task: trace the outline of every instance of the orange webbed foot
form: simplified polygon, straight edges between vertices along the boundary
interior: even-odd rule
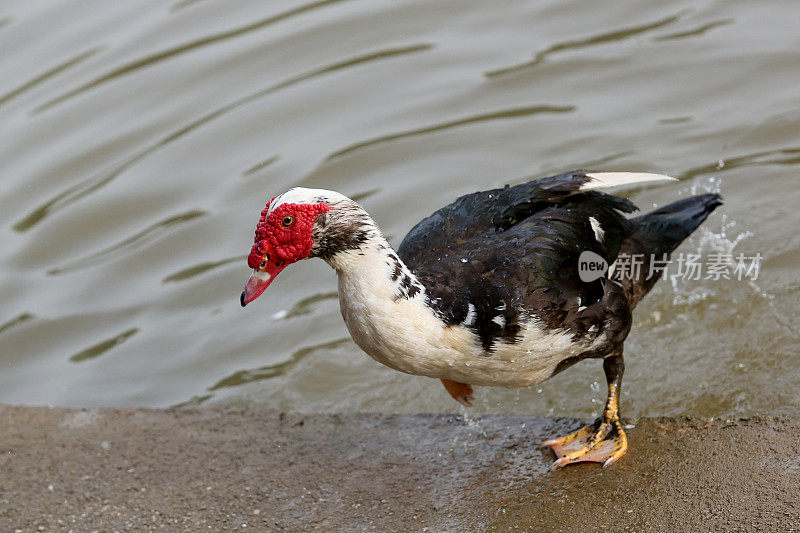
[[[445,388],[452,397],[461,404],[467,407],[472,406],[472,402],[474,399],[472,385],[457,382],[442,378],[441,381]]]
[[[605,468],[618,461],[627,452],[627,437],[619,420],[606,421],[602,419],[593,425],[581,428],[576,432],[566,436],[550,440],[542,444],[543,448],[548,447],[555,453],[558,459],[552,466],[553,470],[572,464],[583,462],[601,462]]]
[[[583,462],[600,462],[605,467],[612,465],[620,459],[627,451],[627,438],[619,417],[619,404],[621,380],[624,368],[624,362],[620,351],[606,358],[604,362],[604,369],[608,383],[608,397],[603,414],[593,425],[584,427],[569,435],[547,441],[541,446],[551,448],[558,458],[552,465],[553,470],[572,464]]]

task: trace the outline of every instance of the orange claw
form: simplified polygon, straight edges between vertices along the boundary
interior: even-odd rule
[[[442,383],[450,395],[457,401],[463,405],[468,407],[472,406],[472,402],[474,399],[472,385],[461,383],[446,379],[441,378]]]

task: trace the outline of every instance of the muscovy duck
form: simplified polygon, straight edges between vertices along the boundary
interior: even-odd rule
[[[649,268],[652,259],[664,260],[722,201],[717,193],[686,198],[634,219],[624,216],[637,209],[629,200],[598,191],[606,187],[671,180],[668,176],[625,172],[595,173],[580,170],[512,186],[465,195],[415,225],[395,252],[371,217],[358,204],[340,193],[318,189],[295,188],[270,200],[260,217],[248,263],[254,271],[241,295],[242,307],[259,297],[285,267],[302,259],[319,257],[337,271],[341,313],[355,343],[378,362],[405,373],[439,378],[453,398],[468,406],[473,398],[472,385],[522,387],[539,383],[585,358],[602,358],[609,395],[602,415],[591,425],[542,444],[556,453],[554,468],[585,461],[601,462],[608,467],[627,451],[627,438],[619,416],[620,386],[624,368],[623,343],[631,329],[631,311],[656,282],[662,270]],[[579,274],[579,258],[584,251],[596,254],[612,267],[594,279],[584,281]],[[624,275],[614,272],[615,260],[623,255],[642,257],[643,264]]]

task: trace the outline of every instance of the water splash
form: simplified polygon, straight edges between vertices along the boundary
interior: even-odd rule
[[[695,249],[692,253],[702,256],[707,256],[711,254],[734,255],[734,251],[743,241],[754,236],[754,232],[747,230],[737,231],[737,221],[730,218],[727,213],[721,213],[719,229],[715,231],[705,224],[700,227],[695,241]],[[669,274],[669,279],[673,292],[673,305],[691,305],[706,299],[715,292],[707,284],[697,285],[698,280],[690,280],[678,274]],[[693,195],[722,192],[722,184],[720,179],[714,176],[710,176],[704,180],[694,182],[688,188],[688,195]],[[724,169],[727,163],[721,158],[717,163],[717,169]]]
[[[458,404],[458,415],[460,419],[464,422],[467,427],[471,429],[475,429],[479,428],[479,420],[475,417],[470,414],[470,408],[467,407],[461,404]]]

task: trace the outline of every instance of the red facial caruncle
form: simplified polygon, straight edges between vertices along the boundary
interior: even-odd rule
[[[288,265],[305,258],[310,254],[313,243],[312,234],[313,225],[318,215],[330,210],[330,206],[324,203],[308,204],[287,203],[279,205],[270,212],[270,206],[275,200],[274,197],[262,212],[255,233],[255,241],[248,258],[248,265],[255,270],[241,296],[241,305],[245,306],[263,293],[274,278]]]

